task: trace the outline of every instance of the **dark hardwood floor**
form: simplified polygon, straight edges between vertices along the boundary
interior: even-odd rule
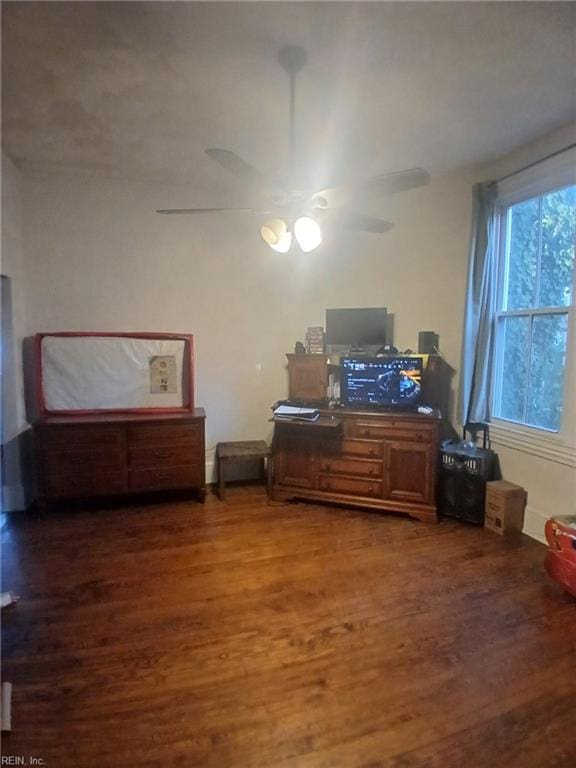
[[[261,487],[229,488],[225,504],[210,495],[205,506],[186,501],[121,509],[57,510],[43,517],[13,516],[4,528],[4,587],[23,596],[17,606],[3,611],[4,679],[13,682],[13,732],[3,739],[3,754],[42,758],[47,768],[183,767],[254,768],[570,768],[576,767],[576,602],[547,580],[542,566],[544,547],[524,537],[520,543],[507,543],[491,533],[449,522],[435,526],[369,512],[307,504],[268,507]]]

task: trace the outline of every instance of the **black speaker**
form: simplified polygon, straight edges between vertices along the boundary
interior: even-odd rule
[[[469,443],[448,440],[441,448],[440,499],[439,505],[441,514],[481,526],[484,522],[486,482],[493,478],[495,463],[495,455],[492,450],[478,447]]]
[[[439,341],[439,336],[433,331],[420,331],[418,335],[418,354],[433,354],[437,353]]]
[[[418,331],[418,353],[421,355],[435,355],[438,349],[438,334],[434,331]]]

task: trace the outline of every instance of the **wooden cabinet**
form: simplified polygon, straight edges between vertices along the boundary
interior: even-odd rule
[[[436,482],[440,416],[437,412],[427,415],[412,413],[359,412],[347,409],[321,411],[322,417],[333,417],[332,422],[338,421],[338,428],[326,428],[315,422],[308,425],[276,422],[273,445],[273,476],[272,499],[283,500],[300,498],[325,500],[378,509],[384,511],[403,512],[421,520],[436,521]]]
[[[274,466],[274,476],[282,486],[292,486],[300,488],[314,488],[314,480],[313,461],[317,452],[316,448],[314,434],[295,433],[289,430],[282,433],[281,442],[282,450],[275,455]]]
[[[436,462],[437,452],[432,444],[420,442],[394,440],[386,442],[385,447],[386,460],[385,465],[385,472],[386,496],[391,499],[412,503],[427,504],[434,499],[433,468]]]
[[[327,362],[328,356],[319,354],[287,354],[288,364],[288,375],[289,379],[288,396],[290,401],[315,402],[327,402],[328,372]]]
[[[205,493],[204,409],[195,409],[193,413],[150,415],[107,415],[45,417],[35,425],[35,435],[40,501],[44,502],[61,498],[75,498],[180,489],[194,489],[203,502]]]

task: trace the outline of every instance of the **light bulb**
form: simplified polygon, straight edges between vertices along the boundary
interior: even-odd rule
[[[321,244],[322,240],[321,230],[317,222],[308,217],[301,217],[294,223],[294,233],[297,241],[302,251],[309,252],[315,249]]]
[[[261,235],[263,239],[269,246],[273,247],[281,242],[287,231],[287,226],[285,221],[281,219],[272,219],[263,225],[260,230]]]
[[[276,244],[269,244],[271,248],[277,252],[282,253],[287,253],[290,249],[292,241],[292,235],[290,231],[286,231],[284,234]]]

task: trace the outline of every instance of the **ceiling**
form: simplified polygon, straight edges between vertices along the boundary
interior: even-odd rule
[[[554,2],[238,3],[157,2],[3,2],[3,142],[8,155],[21,164],[84,168],[92,171],[192,184],[208,189],[225,189],[229,182],[224,172],[202,153],[205,147],[229,147],[265,171],[275,171],[288,161],[287,77],[275,61],[281,45],[303,44],[310,59],[297,84],[297,113],[300,160],[319,185],[342,177],[424,166],[434,174],[490,161],[576,117],[575,4]]]

